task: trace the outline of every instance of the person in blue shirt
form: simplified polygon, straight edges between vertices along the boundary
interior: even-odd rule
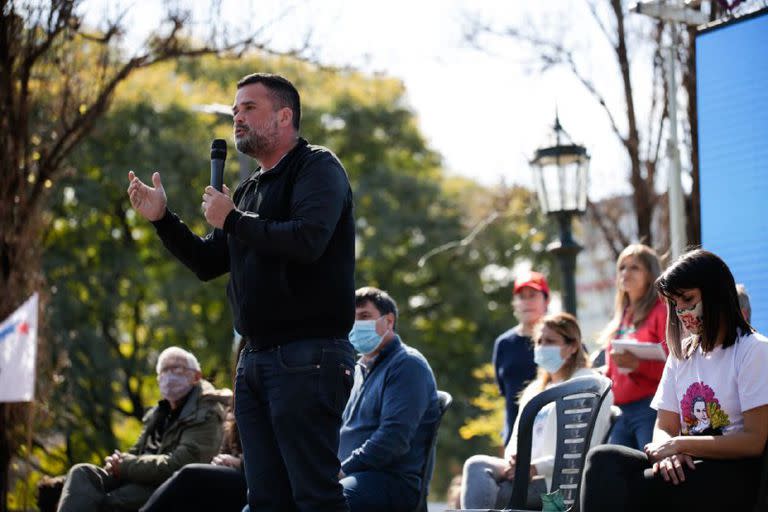
[[[372,287],[365,287],[356,291],[355,323],[350,335],[350,341],[361,356],[356,365],[353,388],[342,417],[343,423],[340,433],[339,458],[341,462],[340,481],[352,512],[409,512],[417,505],[421,481],[421,471],[430,449],[429,438],[439,418],[439,406],[434,375],[427,361],[419,351],[406,345],[396,333],[398,314],[396,303],[386,292]]]
[[[518,275],[514,283],[512,305],[519,325],[501,334],[495,341],[493,351],[493,363],[496,379],[501,394],[506,400],[506,421],[502,434],[504,447],[508,443],[518,412],[518,403],[519,397],[526,384],[535,378],[537,367],[534,361],[533,345],[531,338],[536,325],[546,313],[549,301],[550,291],[545,277],[539,272],[527,271]]]

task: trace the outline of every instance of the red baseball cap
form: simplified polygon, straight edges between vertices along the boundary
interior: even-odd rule
[[[548,297],[550,294],[550,290],[546,279],[544,275],[538,272],[532,271],[528,271],[517,276],[514,283],[513,294],[517,294],[523,287],[529,287],[533,289],[544,293]]]

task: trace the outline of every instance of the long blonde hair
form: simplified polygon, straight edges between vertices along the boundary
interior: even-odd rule
[[[589,358],[583,348],[582,342],[581,331],[577,320],[573,315],[563,312],[557,314],[549,315],[544,317],[537,326],[534,336],[534,344],[540,337],[544,327],[548,327],[563,337],[567,345],[576,345],[577,349],[564,363],[563,368],[566,374],[565,380],[570,379],[573,374],[580,368],[585,368],[590,366]],[[548,384],[552,381],[552,375],[542,368],[539,368],[537,378],[532,385],[536,385],[540,386],[540,391],[544,390]]]
[[[631,255],[649,272],[648,287],[646,292],[635,305],[632,318],[633,325],[637,328],[645,321],[659,299],[654,283],[661,273],[661,263],[655,250],[643,244],[631,244],[624,249],[619,256],[616,265],[616,293],[614,301],[614,315],[612,319],[599,336],[599,344],[604,347],[615,337],[620,327],[624,313],[629,304],[629,298],[626,292],[621,289],[620,284],[621,274],[619,270],[624,260]]]

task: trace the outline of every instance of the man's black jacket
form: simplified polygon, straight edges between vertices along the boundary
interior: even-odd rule
[[[335,155],[325,148],[308,144],[306,140],[300,138],[297,144],[273,169],[266,172],[256,171],[237,187],[233,197],[236,207],[227,217],[223,229],[215,229],[204,238],[196,235],[170,210],[154,225],[165,246],[202,280],[210,280],[230,271],[230,279],[227,291],[234,318],[235,328],[257,348],[265,348],[298,339],[318,337],[346,338],[354,320],[354,273],[355,239],[352,192],[345,170]]]

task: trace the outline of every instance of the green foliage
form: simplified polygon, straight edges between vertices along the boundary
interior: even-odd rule
[[[464,425],[460,428],[459,433],[462,439],[470,439],[477,436],[484,436],[489,438],[492,443],[499,445],[503,442],[501,435],[505,420],[505,407],[504,398],[500,394],[494,375],[494,368],[491,363],[487,363],[473,371],[473,375],[479,382],[479,395],[472,400],[472,404],[482,412],[479,416],[467,419]]]
[[[192,111],[193,104],[231,102],[236,79],[256,69],[279,72],[294,80],[303,95],[302,134],[313,143],[326,145],[339,155],[349,174],[355,195],[358,234],[356,280],[358,286],[373,285],[387,290],[398,300],[401,312],[399,330],[405,342],[421,350],[430,361],[440,389],[450,391],[455,400],[442,425],[433,490],[440,494],[468,455],[491,451],[494,443],[482,435],[463,440],[458,432],[467,419],[488,411],[477,398],[478,383],[472,371],[489,361],[493,338],[514,323],[509,305],[512,266],[524,259],[545,270],[550,263],[541,256],[544,234],[529,191],[518,188],[486,189],[469,180],[444,176],[440,156],[428,147],[405,100],[405,91],[400,81],[348,72],[324,71],[293,61],[251,57],[234,62],[211,59],[178,62],[141,72],[121,87],[114,106],[71,160],[74,172],[57,187],[46,241],[45,272],[53,294],[47,314],[56,359],[68,361],[51,403],[52,431],[65,433],[66,451],[53,442],[50,449],[68,464],[99,459],[117,447],[127,448],[136,437],[142,412],[158,398],[152,364],[158,352],[171,344],[189,348],[200,358],[205,374],[219,386],[229,386],[231,373],[231,320],[224,292],[225,278],[202,284],[161,246],[151,225],[133,215],[125,195],[127,170],[133,169],[145,180],[155,168],[161,171],[171,207],[200,235],[208,229],[199,210],[200,195],[208,180],[208,147],[212,137],[228,137],[228,122]],[[419,260],[433,248],[462,239],[494,211],[499,215],[468,243],[433,255],[420,267]],[[232,157],[224,182],[232,184],[235,173]],[[46,465],[43,472],[58,472],[62,466]],[[498,431],[495,418],[486,431]],[[490,421],[480,417],[476,426]]]

